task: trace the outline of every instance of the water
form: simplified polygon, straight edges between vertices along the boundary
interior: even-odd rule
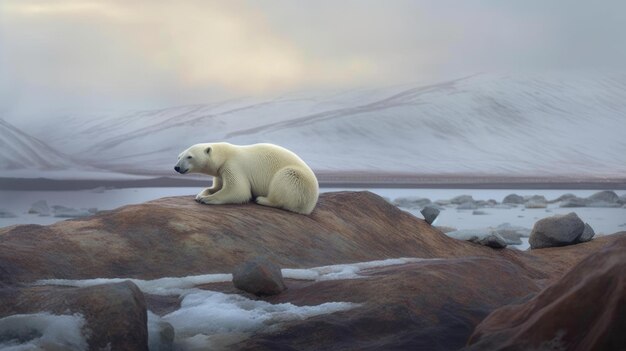
[[[46,200],[49,206],[58,205],[75,208],[91,208],[95,207],[99,210],[107,210],[130,204],[136,204],[163,197],[185,195],[196,195],[200,188],[135,188],[104,190],[60,191],[0,191],[0,208],[16,214],[16,218],[0,218],[0,227],[18,224],[51,224],[64,219],[50,216],[44,217],[27,213],[33,203],[39,200]],[[509,209],[484,208],[485,215],[474,215],[472,210],[458,210],[452,206],[445,207],[435,223],[437,225],[449,226],[459,229],[474,229],[495,226],[506,222],[529,228],[539,219],[557,214],[575,212],[593,227],[597,234],[610,234],[620,231],[626,230],[626,208],[559,208],[557,204],[550,204],[547,209],[526,209],[521,206]],[[580,197],[586,197],[596,192],[596,190],[500,190],[478,189],[389,189],[383,188],[361,189],[343,189],[325,188],[321,192],[347,190],[353,191],[368,190],[392,200],[398,197],[407,196],[427,197],[432,200],[449,199],[462,194],[470,195],[476,200],[496,199],[500,203],[504,197],[512,192],[521,195],[543,195],[549,200],[554,199],[566,193],[572,193]],[[417,217],[422,218],[418,210],[404,209]],[[618,195],[626,194],[626,191],[618,191]]]

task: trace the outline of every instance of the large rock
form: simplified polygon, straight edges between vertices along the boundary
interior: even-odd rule
[[[509,194],[503,199],[502,203],[505,204],[522,204],[525,202],[523,197],[519,195],[515,194]]]
[[[85,218],[63,221],[49,226],[29,225],[0,228],[0,282],[28,282],[40,279],[53,278],[78,279],[100,277],[127,277],[149,279],[172,276],[230,272],[243,261],[260,256],[271,256],[280,267],[298,268],[399,257],[451,257],[483,254],[479,247],[449,238],[422,220],[388,203],[371,192],[338,192],[322,194],[314,212],[307,216],[255,204],[206,206],[196,203],[192,196],[172,197],[124,207]]]
[[[248,340],[228,348],[232,350],[405,350],[454,350],[464,346],[475,327],[488,313],[499,306],[517,301],[530,293],[538,292],[539,288],[519,267],[505,260],[474,257],[457,259],[431,260],[398,266],[374,269],[363,273],[364,277],[359,279],[322,281],[305,284],[293,284],[284,293],[267,299],[274,303],[292,303],[298,305],[315,305],[327,302],[345,301],[359,303],[360,307],[347,311],[290,323],[279,330],[255,334]]]
[[[469,350],[626,350],[626,273],[626,238],[622,238],[598,253],[592,254],[571,269],[563,278],[543,291],[526,303],[506,306],[491,313],[475,330],[469,341]]]
[[[584,222],[578,217],[576,213],[572,212],[566,215],[557,215],[539,220],[535,224],[532,230],[529,241],[530,247],[534,249],[549,247],[570,245],[578,242],[585,228]]]
[[[135,351],[148,350],[147,316],[146,305],[142,292],[130,281],[120,283],[106,284],[83,288],[72,288],[49,286],[19,287],[6,287],[0,290],[0,317],[4,317],[18,314],[29,314],[44,311],[58,315],[79,314],[83,316],[86,321],[86,328],[83,332],[87,338],[87,342],[90,350],[97,350],[106,349]]]
[[[236,288],[258,296],[267,295],[275,295],[280,293],[286,289],[280,267],[269,260],[265,258],[256,258],[245,262],[236,268],[233,273],[233,283]]]

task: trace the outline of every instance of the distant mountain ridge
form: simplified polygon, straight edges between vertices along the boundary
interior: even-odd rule
[[[77,166],[69,157],[57,151],[42,141],[27,134],[13,126],[4,120],[0,118],[0,170],[13,169],[23,169],[44,170],[65,169]]]
[[[527,76],[482,74],[426,86],[389,88],[318,95],[293,94],[270,100],[246,98],[210,104],[192,105],[123,114],[59,117],[26,131],[86,164],[111,170],[165,175],[170,174],[177,154],[189,145],[199,142],[226,141],[238,144],[270,142],[282,145],[296,152],[317,171],[360,171],[426,174],[469,174],[473,175],[613,177],[626,175],[626,74],[562,74]]]

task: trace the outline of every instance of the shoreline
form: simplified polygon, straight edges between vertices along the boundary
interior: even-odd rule
[[[402,188],[413,189],[428,188],[451,189],[548,189],[615,190],[626,190],[626,178],[585,178],[549,177],[517,177],[495,176],[451,175],[385,174],[381,173],[369,173],[349,172],[341,173],[317,172],[320,188]],[[146,179],[117,180],[79,179],[18,178],[0,177],[0,190],[29,191],[38,191],[55,190],[59,191],[86,190],[102,187],[111,188],[183,187],[206,187],[211,185],[211,180],[207,178],[157,177]]]

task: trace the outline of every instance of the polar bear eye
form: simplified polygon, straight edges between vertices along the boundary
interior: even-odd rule
[[[193,157],[191,156],[187,156],[187,159],[191,159]]]

